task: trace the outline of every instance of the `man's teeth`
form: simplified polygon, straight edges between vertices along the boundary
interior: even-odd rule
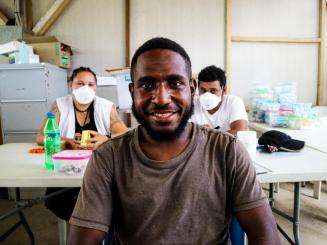
[[[172,112],[167,112],[163,113],[159,112],[157,112],[153,114],[157,117],[167,117],[173,114]]]

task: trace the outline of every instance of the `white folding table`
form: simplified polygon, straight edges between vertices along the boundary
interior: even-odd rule
[[[300,218],[299,220],[300,212],[300,194],[301,182],[306,181],[322,181],[327,180],[327,154],[305,146],[301,152],[285,152],[263,153],[257,153],[254,162],[258,163],[266,168],[272,171],[258,176],[261,183],[269,183],[269,198],[271,207],[274,212],[292,222],[293,224],[293,229],[294,243],[291,239],[279,225],[278,228],[285,238],[292,244],[300,244],[300,235],[299,230]],[[294,185],[294,194],[293,215],[290,216],[273,207],[273,183],[280,183],[283,182],[292,182]]]
[[[50,172],[43,168],[44,158],[44,154],[32,154],[28,153],[29,149],[35,146],[35,143],[14,143],[10,144],[0,145],[0,187],[11,187],[15,188],[15,192],[17,207],[5,214],[0,216],[0,221],[16,213],[19,215],[19,222],[17,223],[6,232],[0,236],[0,242],[8,236],[17,228],[21,225],[23,225],[30,238],[31,244],[34,244],[34,235],[27,222],[22,211],[22,210],[27,207],[43,201],[43,197],[27,201],[21,202],[20,197],[20,187],[63,187],[67,188],[72,187],[80,187],[82,183],[82,176],[70,176],[60,173]],[[62,228],[64,223],[59,224],[59,236],[60,244],[65,244],[65,230]],[[50,195],[52,196],[60,193],[57,192]]]
[[[277,130],[285,133],[291,136],[292,138],[304,141],[306,146],[317,150],[327,154],[327,140],[325,139],[327,135],[327,125],[322,125],[319,127],[311,128],[313,129],[294,130],[286,128],[272,127],[266,124],[262,123],[256,123],[252,122],[251,122],[248,127],[258,132],[263,133],[270,130]],[[321,198],[320,197],[321,189],[321,182],[314,182],[314,192],[313,196],[317,199]]]
[[[263,183],[289,182],[293,182],[295,187],[294,196],[294,208],[293,217],[284,214],[272,207],[275,212],[279,212],[282,216],[287,218],[293,222],[295,244],[300,244],[299,233],[300,192],[300,182],[307,181],[318,181],[327,180],[327,155],[309,147],[305,147],[301,152],[294,153],[284,152],[277,152],[272,154],[264,153],[257,153],[256,157],[254,161],[271,170],[271,172],[258,175],[259,180]],[[14,143],[10,144],[0,145],[0,187],[14,187],[18,190],[21,187],[80,187],[82,183],[82,176],[69,176],[58,173],[49,172],[43,168],[44,154],[29,154],[28,150],[36,144],[30,143]],[[21,210],[19,215],[27,232],[30,236],[32,242],[33,235]],[[270,190],[270,201],[272,206],[273,191]],[[4,219],[4,215],[0,215],[0,221]],[[18,202],[19,200],[19,191],[15,192],[18,194]]]
[[[305,141],[306,146],[317,150],[323,152],[327,154],[327,139],[326,141],[327,133],[327,125],[318,126],[311,129],[294,130],[286,128],[276,127],[272,127],[267,124],[250,122],[249,127],[250,128],[256,131],[263,133],[270,130],[277,130],[285,133],[289,135],[293,138],[299,140]]]

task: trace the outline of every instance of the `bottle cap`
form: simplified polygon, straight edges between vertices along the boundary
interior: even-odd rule
[[[48,118],[55,118],[55,116],[54,112],[48,112],[47,115]]]

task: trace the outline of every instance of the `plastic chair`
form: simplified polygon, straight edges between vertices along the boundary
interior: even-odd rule
[[[245,239],[245,234],[239,223],[236,218],[237,217],[232,217],[232,218],[229,229],[230,235],[231,244],[234,245],[244,245]]]
[[[102,243],[102,245],[113,245],[113,231],[111,230],[110,229],[106,235],[106,238],[105,239]]]

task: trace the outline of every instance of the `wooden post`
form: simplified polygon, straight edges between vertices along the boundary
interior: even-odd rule
[[[33,29],[33,32],[37,35],[43,35],[47,32],[64,10],[66,7],[71,1],[72,0],[56,0],[49,10],[46,13],[37,23]]]
[[[6,24],[8,20],[8,19],[0,10],[0,25],[6,25]]]
[[[25,0],[25,11],[26,25],[26,29],[30,31],[33,29],[33,7],[32,0]]]
[[[227,81],[227,93],[229,93],[231,86],[231,50],[232,42],[231,38],[232,34],[232,27],[231,25],[232,17],[231,13],[232,9],[231,8],[232,0],[225,0],[225,69]]]
[[[319,0],[320,4],[319,5],[319,36],[321,40],[319,45],[318,62],[318,74],[317,93],[317,105],[323,105],[326,92],[325,89],[325,35],[326,15],[326,1],[324,0]]]
[[[129,67],[130,65],[130,0],[125,0],[125,49],[126,47],[125,54],[125,67]]]

